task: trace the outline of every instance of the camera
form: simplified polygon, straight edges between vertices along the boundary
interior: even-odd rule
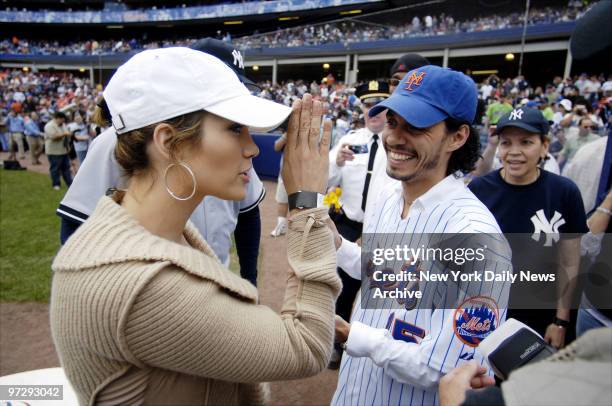
[[[348,149],[355,153],[355,154],[359,154],[368,153],[368,148],[367,144],[361,144],[359,145],[348,145]]]

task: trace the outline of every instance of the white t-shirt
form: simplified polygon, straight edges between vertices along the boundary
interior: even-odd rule
[[[487,83],[480,88],[481,96],[482,94],[482,99],[484,99],[486,100],[491,94],[493,90],[493,87]]]
[[[56,211],[58,215],[71,221],[84,222],[94,210],[99,200],[109,188],[123,189],[127,186],[114,155],[117,138],[114,128],[109,128],[94,139],[89,148],[87,158],[83,163]],[[247,195],[243,201],[228,201],[208,196],[196,207],[190,219],[225,266],[229,265],[229,252],[231,245],[231,235],[235,229],[239,213],[246,212],[258,206],[265,196],[265,190],[262,183],[252,167],[249,174],[250,180],[247,189]]]

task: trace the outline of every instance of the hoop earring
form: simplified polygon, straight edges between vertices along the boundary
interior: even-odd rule
[[[541,165],[545,164],[546,161],[548,157],[546,156],[542,157],[541,155],[538,160],[537,165]]]
[[[186,201],[191,199],[195,195],[196,191],[197,182],[194,174],[190,167],[186,164],[182,162],[175,163],[169,164],[166,168],[164,172],[164,182],[166,190],[174,199],[181,201]],[[191,194],[187,197],[180,197],[175,194],[170,188],[167,181],[167,176],[169,169],[177,165],[183,167],[190,175],[192,179],[193,183],[193,188]]]

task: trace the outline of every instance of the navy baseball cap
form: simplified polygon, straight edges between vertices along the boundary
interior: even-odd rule
[[[258,85],[245,75],[244,61],[242,53],[230,43],[209,37],[194,42],[190,47],[195,50],[207,53],[218,58],[234,71],[242,83],[250,90],[254,89],[261,90]]]
[[[412,53],[403,55],[396,60],[392,66],[390,70],[390,76],[392,76],[396,73],[408,72],[409,71],[422,66],[431,65],[428,59],[418,54]]]
[[[516,108],[510,112],[503,115],[499,120],[497,124],[496,133],[500,133],[504,128],[511,127],[517,127],[529,132],[543,135],[547,135],[551,126],[540,110],[523,107],[519,108]]]
[[[446,68],[433,65],[427,65],[410,71],[406,74],[390,97],[373,107],[369,112],[369,116],[373,117],[385,109],[389,109],[402,117],[411,125],[418,128],[426,128],[438,123],[449,117],[472,124],[475,118],[478,96],[477,88],[473,80],[465,74]]]

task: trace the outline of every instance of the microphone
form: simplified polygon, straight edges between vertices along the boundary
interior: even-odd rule
[[[488,360],[495,374],[502,380],[506,380],[512,371],[518,368],[528,364],[537,362],[549,357],[557,351],[545,342],[541,336],[528,326],[518,320],[510,318],[485,338],[479,345],[479,349]]]

